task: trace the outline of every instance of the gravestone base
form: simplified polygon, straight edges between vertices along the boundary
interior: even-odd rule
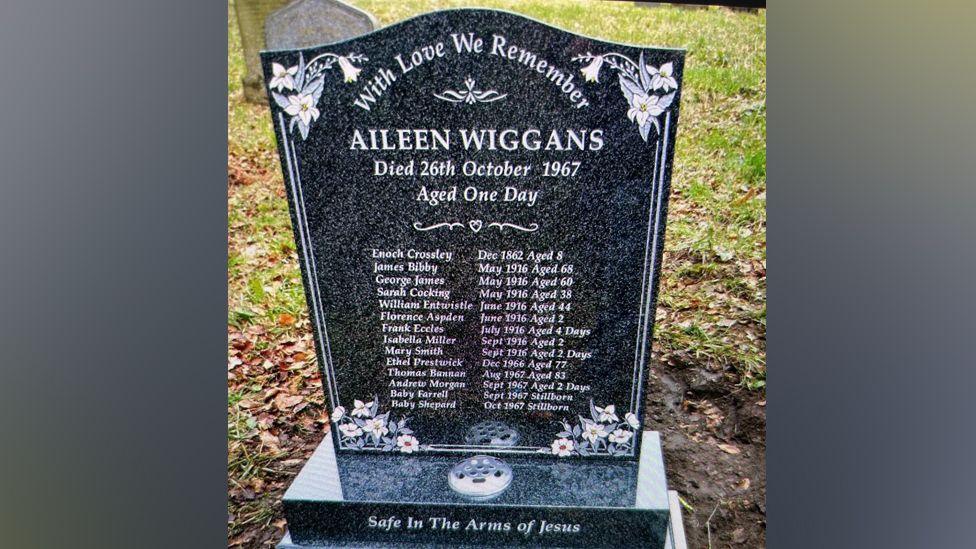
[[[341,547],[432,547],[483,546],[622,547],[685,548],[677,497],[667,491],[659,434],[647,430],[643,436],[639,462],[612,462],[592,460],[543,460],[531,457],[502,456],[515,473],[512,484],[504,493],[489,501],[474,501],[452,491],[448,483],[448,472],[464,456],[444,455],[393,456],[336,454],[329,439],[322,442],[283,497],[284,511],[290,530],[278,546],[282,549]]]

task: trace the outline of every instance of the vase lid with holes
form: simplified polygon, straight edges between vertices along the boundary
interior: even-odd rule
[[[347,40],[308,48],[261,53],[304,289],[330,424],[329,434],[284,498],[293,546],[349,541],[595,546],[614,520],[613,546],[665,546],[671,516],[658,435],[643,429],[649,363],[684,63],[684,50],[611,43],[574,34],[516,14],[482,8],[432,12]],[[348,513],[348,520],[325,520],[334,513]]]

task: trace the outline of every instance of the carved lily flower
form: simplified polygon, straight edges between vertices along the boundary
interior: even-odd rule
[[[337,406],[333,411],[331,415],[332,422],[338,422],[345,414],[345,408],[341,406]]]
[[[655,90],[662,89],[666,92],[677,87],[677,83],[673,75],[673,64],[669,62],[664,64],[658,69],[648,65],[647,69],[651,76],[651,87]]]
[[[270,88],[275,89],[280,92],[284,89],[293,90],[295,85],[294,78],[298,70],[297,66],[286,68],[282,65],[278,63],[272,63],[272,71],[273,75],[269,85]]]
[[[601,54],[600,56],[595,56],[589,65],[581,69],[581,71],[584,76],[586,81],[593,82],[599,82],[599,72],[604,62],[604,58]]]
[[[363,431],[356,424],[352,423],[346,423],[339,426],[339,428],[343,435],[350,438],[356,438],[362,435]]]
[[[344,56],[339,56],[338,61],[339,65],[343,73],[345,82],[347,83],[354,82],[358,79],[358,76],[361,71],[361,69],[354,66],[350,60],[350,59]]]
[[[402,435],[397,438],[397,445],[400,452],[405,453],[412,453],[417,450],[419,445],[417,439],[410,435]]]
[[[640,427],[640,423],[636,415],[632,413],[628,412],[625,416],[626,421],[630,427],[636,430]]]
[[[359,417],[371,417],[372,415],[369,405],[358,399],[354,401],[354,408],[351,415]]]
[[[592,443],[595,443],[598,439],[607,437],[608,433],[605,426],[599,424],[588,420],[584,420],[584,425],[582,433],[582,436],[587,439]]]
[[[628,112],[628,118],[636,123],[640,127],[644,127],[652,116],[657,116],[665,110],[658,105],[659,97],[654,95],[639,94],[635,93],[631,102],[631,106]]]
[[[390,430],[386,427],[386,423],[383,419],[377,418],[373,418],[366,420],[363,426],[363,430],[372,434],[377,437],[387,434]]]
[[[311,121],[316,120],[320,114],[319,110],[316,108],[313,96],[305,93],[299,93],[294,95],[288,96],[289,105],[284,110],[291,116],[296,116],[300,119],[301,123],[307,127]]]
[[[630,431],[623,429],[618,429],[610,433],[607,438],[610,442],[617,443],[625,443],[629,441],[633,435]]]
[[[597,411],[599,421],[604,423],[612,421],[615,422],[619,420],[618,416],[615,413],[615,405],[609,405],[604,408],[599,407],[595,407],[596,413]]]
[[[552,454],[562,457],[570,456],[574,449],[574,442],[566,438],[559,438],[552,443],[551,448]]]

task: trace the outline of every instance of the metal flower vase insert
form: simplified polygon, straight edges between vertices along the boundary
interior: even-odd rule
[[[330,432],[284,497],[290,533],[282,547],[327,545],[345,542],[557,546],[668,547],[671,515],[658,436],[642,423],[684,61],[683,50],[615,44],[576,35],[511,13],[475,8],[426,14],[347,41],[305,49],[263,52],[262,57],[297,249],[331,421]]]

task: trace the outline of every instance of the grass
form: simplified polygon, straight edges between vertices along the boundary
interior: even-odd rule
[[[514,11],[567,30],[612,41],[685,47],[688,51],[657,319],[655,357],[677,368],[692,364],[719,372],[750,389],[765,390],[766,108],[766,15],[716,8],[698,9],[578,0],[484,0],[477,2],[454,0],[351,0],[353,4],[372,12],[383,26],[434,9],[479,5]],[[304,298],[268,108],[243,102],[241,84],[245,69],[233,6],[229,6],[228,108],[229,172],[228,199],[229,355],[242,363],[228,369],[228,466],[231,489],[229,507],[231,536],[241,545],[257,546],[275,536],[270,524],[279,516],[276,500],[299,464],[282,466],[293,456],[305,456],[312,447],[304,442],[320,438],[325,416]],[[279,415],[275,391],[302,396],[307,407]],[[280,453],[268,448],[276,439]]]

